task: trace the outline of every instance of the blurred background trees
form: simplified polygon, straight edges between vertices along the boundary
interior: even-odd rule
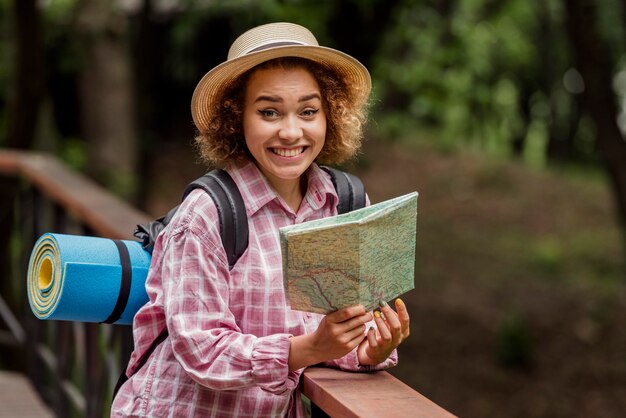
[[[538,334],[551,337],[567,316],[563,311],[549,320],[529,295],[526,305],[516,298],[539,285],[525,276],[536,276],[546,288],[562,302],[545,301],[544,308],[574,306],[582,312],[573,326],[583,344],[598,344],[596,337],[617,328],[612,318],[625,312],[623,283],[626,261],[626,4],[623,0],[351,0],[331,1],[281,0],[0,0],[0,146],[52,152],[153,215],[161,215],[149,196],[166,193],[168,180],[202,169],[178,149],[192,149],[194,131],[189,109],[193,88],[204,73],[224,60],[235,36],[254,25],[283,20],[304,24],[314,32],[321,44],[343,50],[361,60],[371,71],[374,87],[370,127],[367,136],[376,152],[363,154],[357,168],[375,198],[389,197],[400,177],[408,176],[407,187],[423,191],[421,215],[423,276],[438,277],[438,283],[426,283],[426,291],[441,305],[423,313],[453,331],[473,318],[469,311],[454,317],[458,305],[449,306],[451,288],[470,294],[478,287],[490,296],[497,318],[490,317],[486,306],[475,321],[488,329],[498,366],[528,373],[540,360]],[[626,391],[626,362],[615,365],[610,394],[602,398],[604,380],[589,390],[595,403],[607,402]],[[445,405],[455,395],[427,382],[446,368],[434,352],[429,358],[436,372],[415,378]],[[457,254],[482,247],[485,253],[467,255],[473,261],[437,262],[439,254]],[[568,410],[543,406],[518,416],[568,416]],[[456,400],[459,414],[490,409],[476,400]],[[613,220],[596,218],[602,205],[597,187],[605,187]],[[430,336],[440,348],[451,342],[427,328],[418,328],[419,337]],[[457,209],[476,204],[471,222],[460,225]],[[578,223],[546,226],[545,219],[569,220],[577,209]],[[540,381],[547,377],[536,371],[530,380],[526,374],[510,385]],[[188,176],[170,191],[168,204],[176,201]],[[623,353],[625,336],[615,334],[611,346]],[[467,380],[485,395],[498,389]],[[375,162],[386,157],[395,161],[383,170]],[[497,287],[514,276],[518,287]],[[457,289],[452,276],[465,277],[467,282]],[[613,359],[614,351],[597,351],[602,359]],[[577,298],[565,296],[575,288],[582,293]],[[520,218],[527,212],[536,217],[532,221]],[[452,203],[438,207],[437,197]],[[575,182],[561,185],[556,178]],[[385,183],[379,178],[396,175]]]
[[[521,0],[352,0],[319,2],[301,1],[86,0],[2,1],[2,105],[0,144],[11,147],[51,149],[61,153],[125,196],[138,196],[144,188],[145,165],[162,144],[193,137],[188,108],[189,97],[197,80],[210,68],[223,60],[233,36],[256,24],[284,19],[305,24],[317,34],[322,44],[345,50],[363,61],[372,71],[376,93],[374,102],[376,134],[386,139],[424,138],[440,148],[451,150],[468,147],[506,158],[521,158],[530,165],[564,164],[605,169],[613,187],[618,216],[626,220],[626,147],[624,143],[626,75],[624,68],[626,7],[618,0],[548,0],[540,3]]]

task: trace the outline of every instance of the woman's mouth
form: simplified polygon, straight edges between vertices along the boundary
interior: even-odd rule
[[[304,152],[305,147],[299,147],[295,148],[270,148],[270,149],[273,153],[282,157],[294,157],[299,155],[303,152]]]

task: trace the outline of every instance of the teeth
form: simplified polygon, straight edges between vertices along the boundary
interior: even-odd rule
[[[294,157],[302,153],[304,148],[305,147],[300,147],[298,148],[287,149],[281,148],[273,148],[272,151],[276,154],[285,157]]]

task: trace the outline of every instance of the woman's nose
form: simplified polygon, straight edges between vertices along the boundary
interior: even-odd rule
[[[298,121],[296,117],[288,117],[284,119],[284,120],[282,125],[279,130],[279,138],[290,141],[299,140],[303,135],[303,130],[299,125]]]

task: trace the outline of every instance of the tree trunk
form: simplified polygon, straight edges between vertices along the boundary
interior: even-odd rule
[[[34,142],[37,122],[41,103],[45,92],[45,81],[43,35],[43,30],[40,16],[36,4],[37,0],[14,0],[13,5],[15,32],[14,36],[15,44],[15,65],[13,69],[13,79],[8,108],[8,140],[6,146],[9,148],[26,149],[30,148]],[[14,221],[14,203],[18,193],[18,185],[16,180],[1,178],[0,183],[0,199],[2,206],[0,213],[0,271],[8,278],[13,277],[11,262],[10,245]],[[0,292],[4,295],[14,295],[12,280],[3,280]],[[22,303],[9,298],[8,303],[15,310]]]
[[[533,86],[531,81],[526,77],[520,77],[519,83],[520,83],[518,103],[520,111],[520,116],[522,120],[523,127],[520,131],[515,133],[511,141],[512,156],[516,158],[521,158],[523,155],[524,149],[526,145],[526,139],[532,119],[530,103]]]
[[[11,148],[28,149],[33,143],[40,106],[45,92],[45,80],[43,38],[43,33],[40,16],[36,6],[37,0],[14,0],[13,4],[15,23],[16,58],[14,70],[14,81],[9,103],[8,132],[8,141],[7,146]]]
[[[625,254],[626,252],[626,142],[621,133],[617,124],[617,116],[618,112],[617,99],[612,88],[612,83],[614,67],[607,44],[598,31],[595,4],[594,0],[565,0],[568,34],[571,44],[576,67],[584,79],[585,89],[582,95],[584,110],[591,116],[596,128],[598,148],[605,162],[614,193],[618,215],[624,232]]]
[[[147,213],[151,210],[146,206],[152,183],[150,177],[151,163],[161,150],[161,142],[169,130],[167,122],[172,122],[162,116],[160,104],[174,102],[167,92],[173,91],[171,81],[163,78],[165,54],[162,49],[163,42],[166,38],[168,23],[166,19],[154,17],[153,0],[144,0],[142,7],[135,17],[135,29],[130,41],[133,58],[133,73],[135,81],[136,102],[137,110],[138,145],[143,150],[140,154],[137,161],[137,191],[136,195],[137,207]],[[161,86],[158,90],[154,88],[155,84]]]
[[[368,7],[359,7],[358,1],[341,1],[333,3],[333,10],[328,23],[329,33],[336,44],[337,49],[344,51],[357,59],[367,67],[371,65],[371,59],[382,39],[384,33],[392,22],[391,17],[400,0],[378,0]]]
[[[10,148],[29,149],[34,142],[40,106],[45,93],[45,84],[43,30],[36,0],[14,0],[13,4],[15,59],[15,66],[13,67],[11,89],[8,106],[8,139],[6,146]],[[16,298],[18,282],[13,279],[17,276],[20,266],[12,265],[11,243],[15,225],[15,203],[19,190],[19,182],[15,179],[0,177],[0,254],[0,272],[3,276],[0,286],[0,292],[14,314],[21,315],[23,308],[23,300]],[[11,358],[16,363],[16,351],[0,346],[0,358]]]
[[[89,174],[114,192],[126,198],[132,198],[136,190],[137,152],[137,138],[134,101],[134,84],[130,59],[126,17],[117,9],[111,0],[89,0],[81,2],[78,17],[78,30],[84,43],[85,61],[81,76],[82,128],[88,144]]]

